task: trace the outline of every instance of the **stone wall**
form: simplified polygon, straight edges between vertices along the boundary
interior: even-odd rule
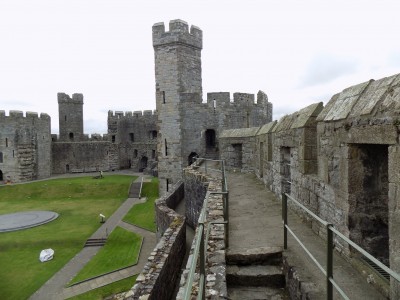
[[[187,224],[193,228],[197,228],[198,220],[208,188],[209,181],[209,177],[196,170],[192,168],[190,172],[185,172],[184,179],[185,207],[185,212],[186,220]]]
[[[400,172],[397,152],[399,148],[400,74],[378,80],[371,80],[348,88],[333,96],[323,109],[321,103],[316,103],[283,118],[272,128],[266,128],[263,133],[257,134],[255,150],[256,154],[255,165],[255,172],[278,197],[285,191],[323,219],[333,224],[338,230],[396,271],[400,272],[400,262],[398,264],[400,216],[398,212],[399,203],[397,190],[400,186],[397,179]],[[352,256],[354,251],[341,239],[335,237],[336,249],[346,256]],[[394,300],[400,296],[400,286],[392,280],[391,287],[391,296]],[[310,226],[323,237],[327,231],[313,220]],[[291,206],[306,219],[311,220],[303,212]],[[272,150],[272,160],[268,158]]]
[[[110,143],[106,141],[102,141],[98,142],[53,142],[51,150],[53,163],[52,166],[52,174],[58,174],[84,172],[106,171],[110,170],[109,155],[109,149]]]
[[[210,235],[206,247],[207,251],[206,256],[206,276],[205,280],[206,290],[206,299],[227,299],[226,275],[225,244],[225,229],[223,224],[209,224],[212,222],[216,222],[220,223],[224,221],[223,214],[223,196],[218,194],[213,194],[208,196],[206,215],[206,231],[208,225],[211,226]],[[205,180],[208,181],[207,187],[207,192],[217,192],[222,190],[222,182],[220,177],[215,177],[201,173],[192,166],[184,169],[184,182],[187,182],[193,186],[197,183],[200,187],[197,189],[192,186],[191,190],[201,191],[205,185]],[[191,263],[194,259],[193,255],[196,242],[201,236],[199,233],[199,227],[197,227],[190,252],[190,255],[185,269],[181,277],[180,284],[180,288],[176,299],[183,299],[185,287]],[[197,296],[199,284],[199,275],[197,272],[192,290],[192,297]],[[196,195],[200,196],[201,192]]]
[[[39,117],[37,113],[30,112],[26,112],[25,116],[21,111],[10,111],[9,116],[6,116],[5,111],[0,111],[0,182],[21,182],[50,177],[51,171],[51,142],[50,117],[46,114],[41,113]]]
[[[136,282],[132,290],[125,294],[124,299],[170,299],[175,289],[177,279],[180,272],[186,249],[186,233],[185,218],[174,211],[170,207],[176,206],[179,201],[183,200],[183,183],[175,185],[170,194],[157,200],[155,207],[158,233],[161,237],[155,247],[142,271],[137,278]]]

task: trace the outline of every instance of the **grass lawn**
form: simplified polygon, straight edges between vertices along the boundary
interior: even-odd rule
[[[93,290],[83,294],[70,298],[68,299],[71,300],[101,300],[111,295],[127,291],[132,288],[136,280],[137,276],[137,275],[130,277],[113,283]]]
[[[154,204],[155,200],[159,198],[158,187],[158,178],[153,178],[151,182],[147,182],[143,183],[142,196],[147,198],[147,201],[144,203],[138,204],[132,207],[132,208],[126,215],[123,220],[124,221],[135,225],[149,230],[153,232],[156,232],[155,215]]]
[[[125,267],[138,263],[137,262],[142,240],[141,236],[135,233],[126,230],[120,227],[116,227],[110,235],[104,247],[102,247],[99,251],[84,267],[69,284],[72,284]]]
[[[58,219],[45,225],[19,231],[0,233],[0,299],[26,299],[39,288],[56,272],[81,250],[87,238],[99,228],[99,213],[109,216],[116,210],[127,197],[129,185],[135,178],[131,176],[115,175],[106,175],[104,179],[95,180],[90,177],[85,177],[62,179],[56,179],[25,184],[0,187],[0,214],[4,214],[32,210],[50,210],[59,213]],[[40,264],[39,257],[40,250],[47,248],[51,248],[55,250],[54,260]]]

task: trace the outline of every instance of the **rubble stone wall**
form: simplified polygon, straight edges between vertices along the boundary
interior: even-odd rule
[[[181,181],[172,189],[171,193],[157,200],[155,207],[158,233],[161,237],[153,251],[150,255],[147,262],[142,271],[138,276],[132,290],[125,294],[124,299],[134,300],[139,299],[170,299],[175,289],[186,250],[186,231],[185,218],[177,213],[171,208],[183,199],[183,184]]]

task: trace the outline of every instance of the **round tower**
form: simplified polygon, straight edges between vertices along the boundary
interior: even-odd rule
[[[167,191],[180,179],[184,160],[182,150],[182,137],[181,102],[183,99],[182,95],[188,93],[198,93],[201,97],[202,91],[201,62],[202,38],[202,31],[197,27],[192,25],[189,32],[188,24],[181,20],[172,20],[169,24],[169,31],[165,31],[164,23],[157,23],[152,27],[153,37],[153,44],[155,55],[156,102],[156,106],[158,114],[158,128],[159,132],[157,149],[158,153],[158,171],[160,182],[160,193],[163,194]]]
[[[72,98],[68,95],[64,93],[58,93],[59,121],[59,130],[60,134],[59,141],[67,142],[68,141],[72,142],[81,141],[83,138],[83,94],[76,93],[72,95]]]

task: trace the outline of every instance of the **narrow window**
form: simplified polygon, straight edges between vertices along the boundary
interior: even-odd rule
[[[168,193],[169,189],[169,179],[166,179],[166,190]]]
[[[112,135],[112,143],[115,143],[115,135]]]
[[[70,169],[69,164],[67,164],[66,167],[66,173],[69,173]]]
[[[168,148],[166,138],[165,141],[165,156],[168,156]]]
[[[4,153],[0,152],[0,163],[3,163],[3,154]]]
[[[165,92],[166,91],[162,91],[163,103],[164,105],[166,103]]]
[[[6,145],[7,148],[8,146],[8,138],[5,139]]]
[[[67,120],[67,116],[65,114],[65,123]]]
[[[152,150],[152,159],[156,158],[155,157],[155,150]]]
[[[131,142],[134,142],[134,133],[129,133],[129,137]]]
[[[12,153],[14,154],[12,154],[14,159],[15,155],[15,151],[14,149]]]
[[[138,150],[136,149],[134,149],[134,158],[137,158],[138,154]]]
[[[72,142],[74,139],[74,135],[71,131],[69,134],[69,138]]]

